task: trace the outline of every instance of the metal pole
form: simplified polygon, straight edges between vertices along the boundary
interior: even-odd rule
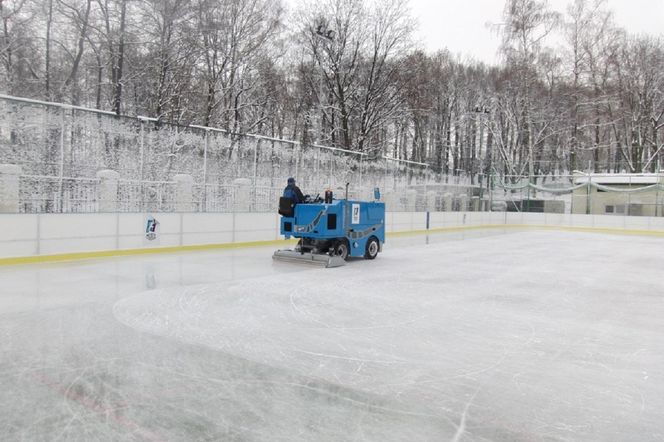
[[[384,188],[386,192],[387,190],[387,180],[389,163],[387,157],[385,160],[385,164],[384,181]]]
[[[315,165],[314,168],[314,175],[316,178],[316,185],[319,190],[322,186],[321,185],[321,178],[319,174],[320,164],[320,152],[321,150],[319,146],[316,151]]]
[[[655,217],[659,216],[658,213],[660,212],[659,207],[659,192],[661,184],[661,175],[660,162],[658,157],[657,164],[657,183],[655,199]]]
[[[482,209],[484,197],[484,175],[481,171],[478,174],[478,187],[479,185],[478,194],[478,202],[477,211],[483,211]]]
[[[299,164],[299,153],[300,145],[298,144],[299,145],[295,145],[294,151],[295,159],[295,169],[294,178],[297,180],[299,180],[298,174]]]
[[[207,209],[207,166],[208,144],[209,130],[206,129],[204,133],[204,140],[203,173],[203,179],[202,200],[202,204],[201,211],[206,213]]]
[[[257,139],[254,145],[253,160],[253,174],[252,181],[253,185],[252,194],[252,205],[255,211],[256,204],[257,192],[257,155],[258,147],[260,143],[261,139]]]
[[[59,212],[63,212],[63,185],[64,171],[65,149],[64,145],[65,141],[65,131],[66,109],[62,107],[61,120],[60,149],[59,179],[59,189],[58,193],[59,197]]]
[[[586,214],[589,215],[591,211],[590,209],[591,199],[590,193],[591,191],[591,180],[590,169],[587,174],[588,179],[587,182],[587,191],[586,210]]]
[[[657,178],[655,190],[655,209],[654,216],[656,217],[658,216],[659,208],[658,202],[659,200],[659,191],[660,183],[659,168]]]
[[[570,214],[574,215],[574,212],[573,207],[574,209],[575,194],[576,190],[573,190],[571,193],[570,204]],[[574,186],[578,183],[575,182],[574,175],[573,176],[572,174],[571,179],[572,186]]]
[[[530,203],[531,193],[531,189],[530,184],[531,186],[532,175],[529,175],[528,179],[527,194],[527,212],[530,212]],[[523,209],[522,212],[524,212]]]
[[[630,216],[631,196],[631,192],[627,192],[627,206],[625,211],[626,215],[626,216]],[[631,191],[632,189],[632,178],[633,177],[629,176],[629,184],[628,189]]]
[[[139,211],[143,212],[145,208],[144,199],[144,187],[143,189],[144,170],[144,121],[140,119],[140,131],[139,168]]]
[[[422,202],[423,200],[424,207],[426,211],[427,209],[427,225],[428,223],[428,213],[429,209],[428,204],[428,196],[427,191],[428,177],[428,173],[429,171],[428,166],[425,166],[424,187],[424,192]]]
[[[487,183],[489,195],[489,207],[488,211],[491,212],[492,210],[492,197],[493,193],[492,184],[492,169],[489,169],[489,174]]]
[[[360,155],[359,170],[359,184],[360,192],[362,189],[362,173],[363,159],[363,155]]]

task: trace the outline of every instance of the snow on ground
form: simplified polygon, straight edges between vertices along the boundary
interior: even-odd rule
[[[460,234],[420,237],[394,239],[376,261],[356,260],[341,268],[325,269],[271,262],[269,248],[118,259],[0,269],[0,387],[3,391],[0,438],[88,440],[188,440],[309,441],[370,440],[381,441],[474,440],[522,441],[543,440],[662,440],[664,436],[664,294],[661,273],[664,239],[550,231],[495,232]]]

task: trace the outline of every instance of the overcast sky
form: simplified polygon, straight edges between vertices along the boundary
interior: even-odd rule
[[[496,52],[499,44],[499,38],[486,27],[487,22],[500,23],[505,2],[500,0],[411,0],[411,15],[419,21],[418,37],[424,48],[433,51],[446,47],[453,53],[472,57],[476,59],[491,63],[497,62]],[[646,33],[657,35],[664,33],[664,0],[608,0],[608,8],[614,11],[616,23],[632,33]],[[549,6],[563,13],[571,0],[549,0]]]

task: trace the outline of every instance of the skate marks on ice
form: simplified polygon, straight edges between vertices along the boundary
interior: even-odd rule
[[[643,247],[628,248],[624,238],[583,234],[531,232],[387,252],[374,262],[357,261],[337,270],[315,269],[283,275],[273,275],[224,284],[212,284],[153,291],[122,299],[114,307],[115,317],[131,328],[179,342],[201,346],[262,368],[287,373],[301,386],[315,384],[312,394],[334,394],[337,399],[371,407],[373,417],[388,413],[405,418],[399,428],[426,441],[430,437],[463,440],[603,439],[642,433],[642,440],[654,440],[661,435],[657,407],[662,404],[662,383],[646,388],[642,372],[656,370],[654,344],[664,337],[662,327],[651,323],[640,337],[631,319],[663,304],[645,305],[649,295],[638,296],[631,277],[624,276],[624,265],[643,253]],[[652,287],[652,277],[641,279],[643,288]],[[620,246],[621,256],[603,259]],[[622,306],[620,311],[609,307],[608,302]],[[594,247],[579,248],[581,240]]]

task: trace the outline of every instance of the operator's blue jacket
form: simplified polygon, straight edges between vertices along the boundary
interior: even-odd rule
[[[293,178],[289,178],[287,187],[284,189],[283,196],[284,197],[292,199],[295,204],[300,203],[304,201],[304,196],[299,187],[295,185],[295,181]]]

